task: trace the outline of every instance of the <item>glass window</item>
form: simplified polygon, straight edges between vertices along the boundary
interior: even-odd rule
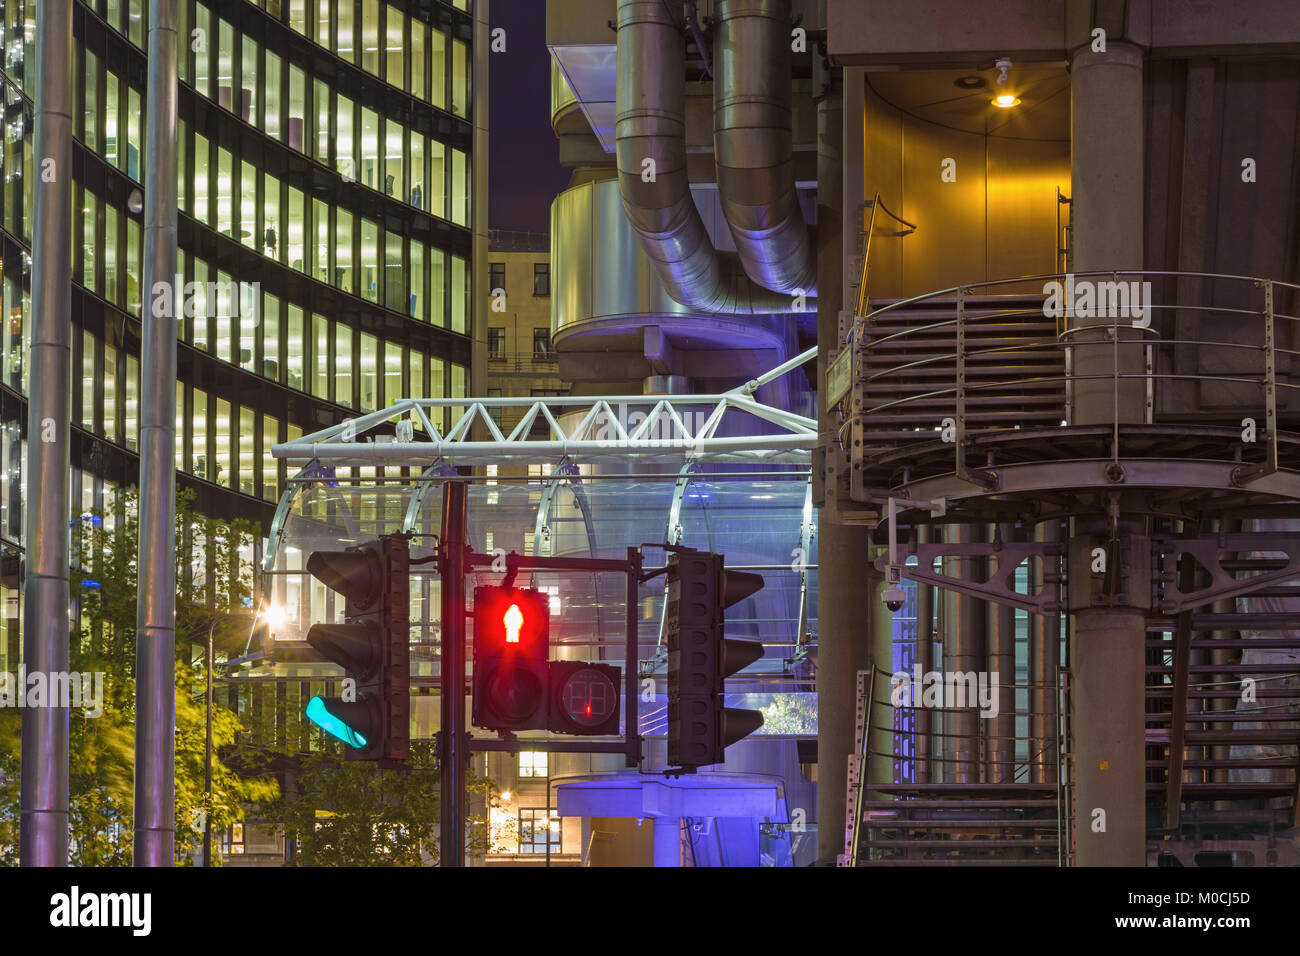
[[[425,99],[427,90],[426,77],[428,65],[426,53],[426,24],[413,15],[410,19],[410,28],[411,74],[409,92],[418,99]],[[390,18],[394,9],[390,6]]]
[[[533,295],[538,296],[550,296],[549,270],[549,262],[536,262],[533,267]]]
[[[329,165],[330,122],[331,104],[329,87],[320,79],[313,79],[313,103],[316,116],[315,127],[315,149],[314,158],[323,164]]]
[[[224,20],[219,20],[219,41],[217,83],[218,89],[218,104],[225,109],[234,112],[235,108],[233,95],[234,79],[234,33],[232,25]]]
[[[190,23],[191,4],[183,1],[179,6],[177,23],[178,31],[178,72],[181,80],[193,86],[193,57],[192,53],[193,33]]]
[[[446,47],[447,37],[436,29],[430,29],[429,53],[430,73],[430,92],[429,101],[436,107],[446,110]]]
[[[305,234],[304,213],[304,195],[302,191],[292,186],[288,186],[287,254],[290,267],[301,272],[306,272],[304,238]],[[282,254],[281,261],[285,261]]]
[[[270,258],[283,262],[284,250],[280,242],[283,231],[280,202],[280,182],[276,177],[263,174],[263,200],[260,207],[263,214],[263,227],[260,241],[263,253]]]
[[[379,17],[379,0],[362,0],[361,26],[362,34],[362,49],[361,66],[368,72],[376,76],[380,76],[379,35],[380,24]]]
[[[410,383],[409,396],[403,397],[422,398],[428,396],[425,389],[424,354],[412,349],[408,356],[408,370]]]
[[[178,119],[177,156],[177,198],[179,210],[192,214],[191,188],[192,184],[191,180],[186,176],[187,160],[189,149],[189,133],[188,128],[184,121]]]
[[[404,37],[406,18],[402,10],[389,3],[386,7],[386,67],[385,78],[389,84],[402,89],[409,89],[405,78],[404,59],[405,46]]]
[[[353,269],[353,215],[340,207],[334,210],[336,220],[334,248],[335,264],[334,269],[335,285],[343,291],[350,293],[354,292]]]
[[[262,468],[261,495],[268,500],[276,500],[278,489],[278,460],[271,455],[271,446],[279,442],[278,419],[269,415],[263,415],[262,432],[262,450],[261,454]]]
[[[313,220],[315,235],[315,278],[330,285],[330,251],[331,247],[329,232],[328,206],[322,201],[318,199],[312,199]]]
[[[209,167],[209,142],[203,135],[196,133],[194,137],[194,217],[205,224],[211,225]]]
[[[193,405],[190,419],[192,423],[192,438],[190,444],[190,473],[209,481],[209,457],[207,451],[208,417],[208,397],[206,392],[194,387],[191,391]]]
[[[412,239],[410,243],[410,267],[408,271],[408,314],[413,318],[428,321],[428,310],[425,289],[424,244]]]
[[[518,754],[518,777],[546,777],[548,773],[548,754],[544,752],[531,752],[525,751]]]
[[[533,328],[533,349],[534,357],[539,358],[544,358],[549,357],[551,353],[550,334],[549,328]]]
[[[186,309],[187,315],[192,312],[192,316],[187,323],[192,329],[191,338],[193,344],[196,348],[206,351],[211,351],[210,341],[209,320],[212,303],[209,302],[208,291],[209,270],[206,261],[195,258],[194,263],[194,278],[192,286],[187,282]]]
[[[125,389],[123,438],[126,447],[131,450],[138,450],[139,418],[139,361],[136,357],[128,355],[125,358]]]
[[[329,321],[322,316],[313,314],[313,363],[312,394],[321,399],[330,400],[330,394]]]
[[[460,150],[452,149],[452,221],[460,225],[468,225],[469,210],[468,205],[468,168],[466,160],[466,154]]]
[[[140,155],[143,143],[141,126],[142,116],[142,102],[140,94],[134,89],[128,88],[127,93],[128,108],[127,121],[127,146],[125,171],[129,177],[137,181],[142,179],[140,168]]]
[[[118,286],[118,210],[110,204],[105,204],[105,240],[103,245],[104,255],[105,298],[116,304],[121,305],[121,297]]]
[[[194,26],[189,39],[189,44],[195,60],[194,85],[197,92],[210,99],[212,95],[211,90],[209,49],[211,45],[209,41],[211,36],[211,13],[205,5],[197,4],[196,9]]]
[[[443,328],[447,327],[446,279],[447,261],[447,254],[444,250],[429,248],[429,264],[430,284],[429,299],[431,320],[434,324]]]
[[[255,486],[255,415],[252,409],[241,406],[239,411],[238,462],[239,490],[250,497],[256,493]]]
[[[467,273],[465,260],[458,256],[451,256],[451,330],[463,334],[467,332],[467,324],[469,312],[468,305],[470,289],[467,280]]]
[[[295,65],[289,64],[288,119],[287,127],[288,137],[288,146],[301,152],[305,152],[304,133],[306,126],[306,79],[304,71]]]
[[[105,75],[104,127],[105,125],[104,157],[109,164],[118,166],[119,107],[118,98],[119,85],[118,76],[109,70]]]
[[[84,49],[85,65],[84,72],[83,123],[82,141],[86,148],[92,152],[97,151],[98,102],[98,75],[99,59],[91,49]]]
[[[427,208],[435,215],[444,218],[448,216],[446,197],[446,171],[445,152],[446,148],[443,143],[433,140],[429,141],[429,180],[430,204]]]
[[[336,134],[334,143],[336,168],[345,180],[358,178],[359,173],[356,160],[356,144],[354,140],[354,105],[352,100],[339,94],[337,98],[337,109],[335,114]]]
[[[409,134],[410,146],[410,177],[411,187],[408,199],[410,205],[427,211],[429,207],[429,191],[426,186],[425,153],[425,137],[412,129]]]
[[[145,0],[129,0],[128,35],[132,43],[141,48],[144,46],[144,24],[143,9],[145,5]]]
[[[217,153],[218,160],[216,186],[216,230],[233,239],[233,184],[232,157],[230,151],[218,146]]]
[[[360,255],[361,278],[360,285],[360,296],[372,302],[377,302],[379,295],[378,282],[379,270],[378,229],[377,224],[365,218],[361,218]]]
[[[252,124],[257,116],[257,106],[256,102],[260,67],[259,61],[260,45],[250,37],[244,36],[242,40],[239,87],[238,113],[244,122]]]
[[[111,346],[104,344],[104,366],[102,399],[103,433],[108,440],[117,442],[117,397],[116,393],[117,373],[117,350]]]
[[[176,381],[175,411],[175,448],[176,470],[187,473],[191,470],[188,466],[189,459],[186,452],[187,430],[186,424],[188,420],[185,408],[185,395],[186,389],[183,383]]]
[[[505,291],[505,282],[506,264],[502,262],[491,262],[489,265],[489,288],[494,296],[498,290]]]
[[[280,348],[281,330],[280,299],[269,293],[264,293],[262,313],[262,353],[261,376],[276,381],[282,381]],[[301,347],[301,329],[299,329],[299,347]],[[301,321],[301,313],[299,309],[299,324]]]
[[[237,357],[238,364],[246,370],[257,372],[256,348],[259,335],[259,325],[261,324],[260,303],[256,301],[257,287],[249,283],[239,283],[240,294],[238,326],[239,332],[239,349]]]
[[[402,348],[399,344],[388,342],[385,346],[384,385],[383,404],[388,406],[405,397],[403,393],[402,378],[403,363],[402,358]]]
[[[267,49],[265,56],[265,72],[263,76],[263,116],[261,121],[263,130],[270,136],[276,139],[281,139],[281,117],[282,111],[281,88],[281,58]]]
[[[83,331],[82,340],[81,420],[82,427],[93,432],[97,431],[95,415],[97,404],[95,389],[97,378],[95,371],[95,338],[87,331]]]
[[[464,41],[452,39],[451,43],[452,51],[452,91],[451,112],[461,116],[469,116],[468,96],[469,92],[469,60],[467,54],[467,45]]]
[[[403,169],[403,128],[392,120],[386,122],[384,157],[384,194],[400,198],[405,196]]]
[[[379,189],[378,177],[380,170],[380,131],[379,118],[375,111],[362,107],[361,114],[360,160],[359,178],[365,185],[373,189]]]
[[[141,293],[142,277],[141,266],[142,250],[141,246],[142,232],[140,223],[133,217],[125,216],[126,232],[126,271],[127,293],[126,306],[128,311],[139,317],[141,310]]]
[[[256,197],[257,174],[254,166],[246,161],[241,161],[240,180],[240,216],[239,231],[240,241],[249,248],[257,248],[260,241],[258,235],[258,207]]]
[[[306,353],[306,343],[304,338],[303,311],[300,306],[289,304],[286,311],[286,337],[285,362],[287,369],[286,384],[298,390],[304,390],[304,365]]]
[[[215,458],[215,472],[211,477],[217,484],[227,487],[232,486],[232,432],[231,409],[230,402],[217,397],[214,434]]]
[[[505,329],[502,327],[490,327],[488,330],[488,355],[489,359],[501,360],[505,358]]]
[[[355,10],[353,0],[337,0],[337,38],[336,51],[340,58],[350,63],[356,63],[354,17]]]
[[[378,339],[372,334],[361,332],[359,336],[359,362],[360,410],[364,412],[373,411],[378,408],[379,395],[378,388]]]
[[[90,190],[83,190],[82,236],[81,240],[82,256],[81,270],[83,286],[98,293],[100,289],[96,268],[96,251],[99,245],[96,235],[96,223],[98,199]]]
[[[308,35],[307,5],[306,0],[289,0],[289,24],[292,29],[304,36]]]
[[[399,312],[405,311],[405,287],[402,263],[402,236],[393,230],[386,233],[385,244],[384,281],[384,305],[391,310]]]
[[[349,407],[354,407],[352,392],[353,379],[352,331],[348,326],[338,323],[335,327],[335,365],[334,400],[337,404]]]
[[[542,808],[532,809],[520,808],[519,813],[519,854],[547,854],[548,846],[558,853],[561,845],[561,820],[556,810],[548,811]]]
[[[237,298],[230,275],[222,271],[217,271],[216,300],[216,324],[215,339],[217,356],[227,362],[234,362],[234,335],[237,318]]]

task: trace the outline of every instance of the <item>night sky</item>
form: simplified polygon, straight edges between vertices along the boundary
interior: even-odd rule
[[[558,163],[558,143],[550,125],[549,55],[545,45],[545,0],[493,0],[490,9],[490,27],[503,27],[506,32],[506,52],[490,53],[489,101],[489,228],[541,232],[548,232],[551,199],[568,185],[570,171]]]

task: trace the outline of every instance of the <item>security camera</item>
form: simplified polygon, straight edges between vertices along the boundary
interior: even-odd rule
[[[902,608],[906,601],[906,594],[901,588],[895,587],[890,587],[885,589],[882,595],[882,600],[891,612],[897,612]]]

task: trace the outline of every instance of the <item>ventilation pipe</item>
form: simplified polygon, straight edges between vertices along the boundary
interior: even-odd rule
[[[685,65],[683,0],[619,0],[617,46],[617,155],[621,195],[626,214],[667,293],[684,306],[706,312],[726,314],[762,314],[816,310],[816,300],[766,289],[750,280],[736,257],[721,257],[715,249],[690,194],[685,145]]]
[[[796,192],[793,157],[790,0],[718,0],[716,10],[714,148],[721,205],[747,276],[766,288],[794,295],[816,293],[817,262]]]

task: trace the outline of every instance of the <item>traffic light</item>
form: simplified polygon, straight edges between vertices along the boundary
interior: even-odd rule
[[[723,707],[724,680],[764,655],[760,643],[725,639],[724,610],[760,590],[765,583],[759,574],[725,570],[723,555],[688,549],[671,553],[668,560],[668,598],[666,636],[668,651],[668,762],[671,766],[693,769],[723,762],[726,747],[759,729],[764,721],[758,711]]]
[[[499,586],[485,586],[474,589],[474,652],[472,718],[474,725],[487,729],[509,731],[547,728],[550,685],[547,661],[549,650],[549,597],[542,591]]]
[[[578,735],[617,735],[619,731],[619,708],[621,671],[612,665],[579,661],[554,661],[549,664],[550,684],[550,718],[547,727],[554,732]]]
[[[400,760],[409,758],[409,548],[407,536],[393,535],[342,551],[314,552],[307,561],[307,572],[345,598],[344,623],[313,624],[307,635],[307,643],[344,670],[343,697],[313,697],[306,706],[306,717],[346,744],[345,755],[350,760]]]

